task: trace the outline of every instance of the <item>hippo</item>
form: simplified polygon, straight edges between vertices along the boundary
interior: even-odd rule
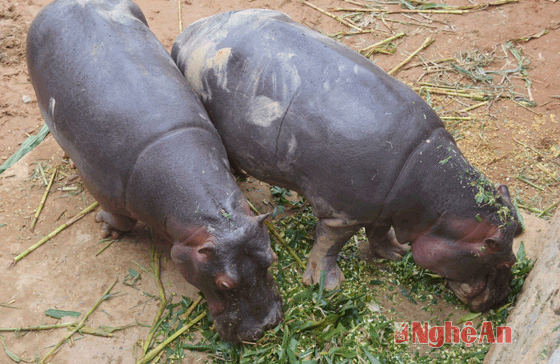
[[[133,228],[138,220],[147,223],[172,242],[171,257],[186,280],[204,293],[218,333],[226,341],[256,340],[268,329],[275,327],[282,319],[282,302],[276,285],[268,269],[276,258],[264,222],[266,215],[253,216],[246,200],[231,173],[226,151],[202,104],[192,90],[164,47],[150,30],[141,9],[130,0],[57,0],[45,7],[31,23],[27,40],[27,61],[29,73],[42,115],[56,140],[74,162],[85,186],[104,209],[98,215],[104,236],[116,236]]]
[[[500,303],[510,293],[511,269],[516,260],[511,248],[514,235],[519,231],[519,220],[505,185],[496,187],[465,159],[439,117],[416,93],[353,50],[297,23],[281,12],[259,9],[223,13],[197,21],[184,30],[174,43],[171,54],[177,65],[201,100],[222,138],[232,165],[265,182],[294,190],[306,197],[318,219],[315,240],[302,281],[307,285],[319,282],[323,271],[326,275],[325,286],[329,289],[337,288],[345,278],[336,261],[342,246],[364,226],[371,249],[381,257],[398,261],[411,247],[415,263],[444,277],[455,294],[475,311],[486,310]]]

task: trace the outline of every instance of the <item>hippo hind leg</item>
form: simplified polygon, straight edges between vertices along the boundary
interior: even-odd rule
[[[320,282],[322,271],[326,272],[325,288],[331,290],[338,288],[345,277],[336,262],[340,251],[347,241],[359,230],[360,226],[346,226],[341,220],[335,219],[319,219],[316,231],[316,239],[308,260],[307,267],[303,275],[303,283],[306,285],[312,285]]]
[[[125,232],[132,230],[136,224],[137,220],[127,216],[115,213],[110,213],[102,210],[97,214],[96,219],[97,222],[102,222],[101,229],[101,234],[104,239],[110,236],[114,239],[118,238]]]
[[[371,250],[376,256],[390,260],[395,261],[401,260],[406,253],[410,250],[410,246],[401,244],[397,240],[394,231],[389,224],[384,224],[382,225],[372,225],[366,226],[366,232],[370,245]]]

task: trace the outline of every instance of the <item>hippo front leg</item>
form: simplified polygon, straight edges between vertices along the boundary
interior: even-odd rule
[[[389,224],[385,225],[372,225],[366,226],[366,234],[370,245],[370,249],[379,257],[394,261],[398,261],[402,259],[411,248],[407,245],[400,244],[397,240],[394,231]]]
[[[127,216],[115,213],[110,213],[102,210],[97,214],[96,219],[97,222],[102,222],[101,229],[101,234],[104,239],[110,236],[114,239],[118,238],[125,232],[132,230],[136,224],[137,220]]]
[[[344,225],[343,221],[336,219],[320,219],[317,224],[316,233],[316,239],[313,247],[308,259],[307,267],[303,275],[303,284],[308,285],[319,283],[322,271],[326,272],[325,288],[331,290],[338,288],[345,277],[336,262],[340,251],[347,241],[359,230],[360,226],[348,226]]]

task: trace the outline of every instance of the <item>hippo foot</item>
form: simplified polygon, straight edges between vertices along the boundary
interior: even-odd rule
[[[400,244],[397,240],[393,229],[390,229],[386,234],[380,237],[376,236],[369,235],[368,238],[370,244],[370,248],[374,255],[378,257],[387,259],[393,261],[398,261],[402,259],[410,250],[410,246],[406,244]]]
[[[63,152],[63,159],[68,159],[68,165],[70,169],[76,169],[76,165],[75,164],[70,157],[66,152]]]
[[[344,275],[336,263],[334,267],[327,272],[325,279],[325,283],[324,287],[328,290],[333,290],[339,288],[341,284],[345,279]],[[307,286],[320,283],[321,275],[323,269],[312,268],[310,263],[303,275],[303,284]]]
[[[101,234],[102,238],[108,238],[109,236],[113,239],[117,239],[125,232],[132,230],[136,224],[136,220],[132,218],[122,215],[113,213],[109,213],[102,210],[97,214],[96,219],[97,222],[102,222],[101,229]]]

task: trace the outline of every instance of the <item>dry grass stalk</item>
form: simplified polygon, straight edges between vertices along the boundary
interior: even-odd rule
[[[44,185],[47,185],[48,184],[46,176],[43,168],[41,163],[38,163],[38,167],[44,182]]]
[[[116,241],[112,239],[108,239],[109,241],[108,243],[95,254],[95,256],[98,256],[99,255],[109,247]]]
[[[474,119],[471,117],[460,117],[450,116],[448,117],[440,117],[441,120],[452,121],[450,120],[466,121],[470,121]]]
[[[543,216],[550,211],[555,208],[558,204],[558,202],[555,202],[543,210],[537,217],[541,217]]]
[[[380,18],[382,17],[377,17],[380,19],[384,19],[384,21],[392,22],[397,23],[404,25],[408,25],[424,27],[435,29],[437,29],[437,26],[426,24],[414,22],[415,23],[409,22],[407,22],[398,20],[390,19],[386,17]]]
[[[531,109],[519,102],[513,102],[517,105],[525,109],[530,112],[542,117],[544,114],[541,113],[533,110]]]
[[[67,222],[63,224],[55,230],[35,244],[22,253],[15,257],[10,265],[12,267],[20,260],[55,236],[63,230],[70,226],[77,221],[87,214],[92,211],[98,206],[98,202],[95,202],[82,211]]]
[[[422,9],[401,9],[397,10],[383,11],[383,12],[387,14],[406,13],[418,13],[439,14],[465,14],[471,12],[468,10],[444,10]],[[382,11],[377,9],[370,9],[348,8],[336,8],[331,10],[333,11],[356,12],[374,12],[378,13]]]
[[[63,344],[71,338],[74,333],[78,332],[81,328],[85,326],[85,323],[89,317],[102,302],[107,299],[109,294],[112,289],[118,281],[117,278],[112,285],[105,291],[101,297],[96,303],[88,312],[76,327],[69,332],[64,338],[57,343],[54,348],[50,350],[40,362],[42,364],[48,361],[53,357],[55,353]]]
[[[153,230],[150,230],[150,232],[152,243],[152,270],[154,273],[159,292],[160,305],[147,338],[144,344],[143,351],[142,355],[145,356],[149,348],[154,336],[158,326],[161,322],[161,318],[168,302],[166,298],[165,291],[161,281],[161,268],[160,263],[161,253],[157,253],[155,249],[155,245],[153,233]]]
[[[325,15],[330,17],[342,23],[343,24],[359,31],[363,31],[363,29],[337,16],[325,11],[322,9],[312,4],[307,1],[302,1],[302,3],[320,12]]]
[[[181,4],[181,0],[177,0],[178,6],[178,13],[179,29],[179,33],[182,33],[183,28],[182,23],[182,15]]]
[[[541,191],[544,191],[544,188],[535,184],[532,182],[528,180],[523,177],[519,176],[516,176],[516,179],[521,181]]]
[[[556,173],[553,173],[550,171],[544,166],[540,163],[538,163],[537,166],[540,169],[544,172],[555,181],[560,181],[556,175]]]
[[[35,326],[24,327],[18,328],[0,328],[0,332],[14,332],[33,331],[50,330],[52,329],[69,327],[79,324],[76,322],[68,322],[70,323],[65,323],[53,325]]]
[[[30,230],[33,231],[36,224],[38,220],[38,218],[43,208],[55,178],[56,177],[58,168],[55,168],[55,169],[47,186],[44,194],[35,214],[35,215],[30,227]]]
[[[360,53],[365,52],[367,52],[376,48],[381,45],[385,44],[392,41],[393,40],[404,36],[406,34],[404,33],[400,33],[381,41],[367,47],[363,48],[359,50]]]
[[[489,103],[491,101],[487,100],[471,106],[459,111],[459,112],[464,113],[471,111],[477,108],[485,105]]]
[[[467,89],[456,89],[445,87],[436,87],[422,86],[418,88],[413,88],[415,91],[420,92],[424,91],[429,93],[445,95],[453,97],[460,97],[472,99],[478,101],[485,101],[490,97],[482,91]]]
[[[419,48],[415,51],[408,57],[398,65],[396,66],[388,72],[389,75],[393,75],[395,73],[402,67],[406,64],[415,56],[421,51],[426,48],[435,41],[429,37],[427,37],[424,41],[420,48]]]
[[[466,10],[479,10],[484,9],[491,6],[498,6],[510,3],[516,3],[520,0],[501,0],[494,3],[478,4],[467,5],[461,6],[453,6],[441,4],[440,6],[447,9]],[[427,2],[418,0],[409,0],[413,5],[422,6],[426,6],[433,7],[434,3]],[[438,6],[438,4],[435,5]]]

